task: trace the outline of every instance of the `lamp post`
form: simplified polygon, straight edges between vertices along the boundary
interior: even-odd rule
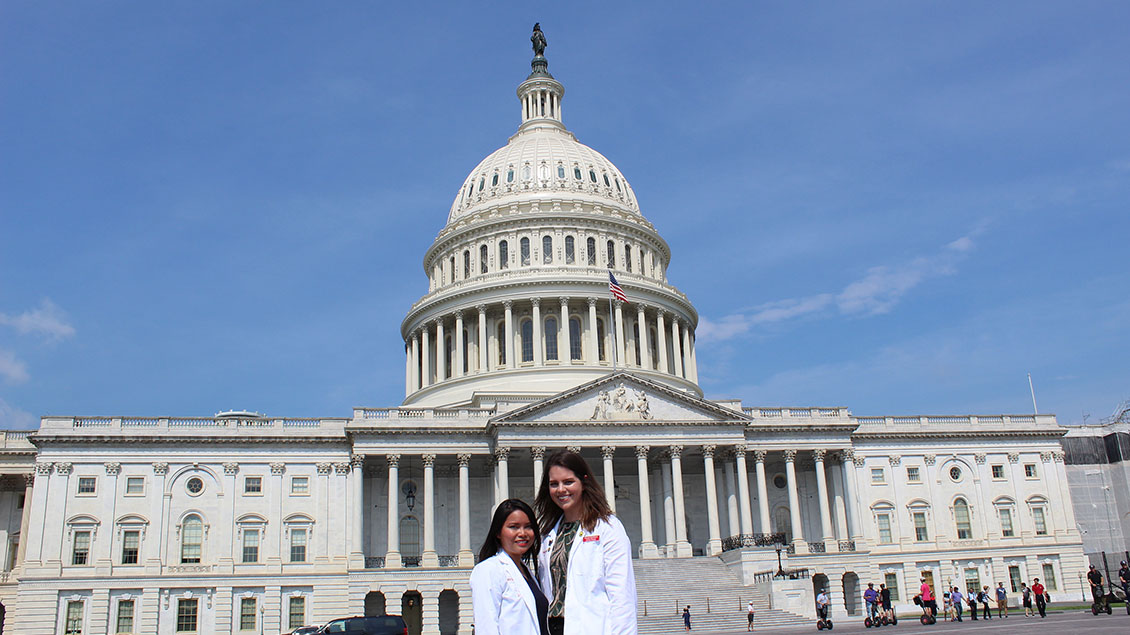
[[[778,559],[778,570],[775,576],[781,577],[785,576],[785,572],[782,565],[782,556],[783,544],[777,540],[775,543],[775,547]]]

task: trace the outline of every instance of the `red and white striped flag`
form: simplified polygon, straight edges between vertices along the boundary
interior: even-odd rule
[[[609,289],[613,296],[617,299],[624,302],[628,302],[627,298],[611,271],[609,271]]]

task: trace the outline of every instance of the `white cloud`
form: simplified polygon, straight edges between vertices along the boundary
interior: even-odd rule
[[[0,312],[0,325],[5,325],[15,328],[21,335],[34,334],[39,335],[53,341],[57,341],[71,337],[76,333],[73,326],[69,324],[63,311],[50,300],[45,298],[37,309],[26,311],[18,315],[11,315]]]
[[[36,417],[30,413],[12,406],[0,397],[0,428],[5,429],[9,429],[24,430],[36,427],[37,421]]]
[[[28,380],[28,375],[25,364],[16,358],[11,352],[0,349],[0,376],[11,383],[18,383]]]

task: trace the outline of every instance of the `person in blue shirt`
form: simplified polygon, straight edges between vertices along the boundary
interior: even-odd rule
[[[868,583],[863,595],[866,604],[867,614],[872,620],[878,619],[878,606],[879,594],[874,588],[873,583]]]
[[[952,605],[955,611],[955,616],[954,621],[962,622],[963,604],[963,596],[958,587],[954,586],[952,589],[950,596]]]

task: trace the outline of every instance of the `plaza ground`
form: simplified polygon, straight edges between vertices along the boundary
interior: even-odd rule
[[[895,635],[926,635],[942,633],[973,632],[1004,635],[1023,631],[1027,635],[1056,635],[1064,633],[1081,634],[1130,633],[1130,615],[1126,615],[1122,606],[1117,604],[1112,615],[1093,616],[1089,612],[1077,611],[1049,614],[1047,618],[1024,618],[1022,613],[1005,619],[979,620],[975,622],[968,620],[959,623],[939,622],[931,626],[922,626],[916,616],[909,616],[894,627],[866,628],[860,618],[835,622],[833,633],[867,633]],[[814,622],[810,625],[781,628],[756,629],[754,633],[792,633],[817,632]],[[739,635],[747,632],[742,625],[732,630],[718,631],[690,631],[695,635]],[[682,623],[672,625],[672,633],[682,633]]]

